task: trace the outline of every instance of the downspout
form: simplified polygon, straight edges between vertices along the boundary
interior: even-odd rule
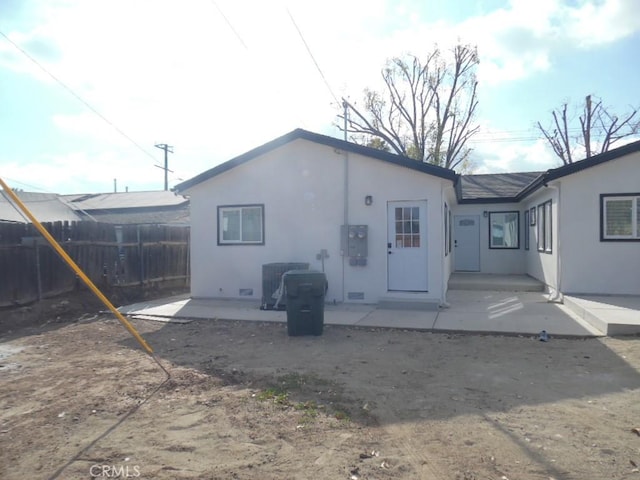
[[[547,302],[563,303],[563,297],[561,285],[562,273],[562,264],[560,227],[559,229],[560,221],[561,199],[561,182],[558,182],[558,186],[553,186],[549,185],[545,182],[544,184],[545,188],[550,188],[557,191],[556,225],[557,225],[555,238],[556,237],[556,283],[555,291],[550,291],[548,297]],[[553,215],[552,217],[552,225],[553,223]],[[553,234],[553,227],[552,229],[552,236]]]
[[[344,196],[343,215],[343,220],[344,230],[343,234],[345,238],[340,240],[347,249],[347,242],[349,219],[349,155],[347,149],[344,149],[344,181],[343,192]],[[344,303],[347,297],[346,290],[346,264],[348,251],[342,251],[342,302]],[[343,100],[344,115],[344,139],[347,143],[348,103]]]

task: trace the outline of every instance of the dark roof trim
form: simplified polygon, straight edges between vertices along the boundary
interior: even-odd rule
[[[461,181],[456,182],[456,193],[458,204],[479,204],[502,203],[517,203],[540,188],[547,185],[549,182],[572,174],[630,154],[635,153],[640,151],[640,141],[637,141],[588,158],[583,160],[553,169],[548,170],[537,177],[514,196],[510,197],[497,197],[462,199]]]
[[[462,199],[458,198],[458,204],[491,204],[514,203],[518,203],[520,200],[516,197],[485,197],[487,198],[482,198]]]
[[[528,185],[518,194],[517,199],[521,200],[549,182],[569,175],[601,164],[640,151],[640,140],[608,151],[574,163],[569,164],[553,169],[548,170],[543,174]]]
[[[432,164],[420,162],[410,158],[353,143],[301,129],[297,129],[249,151],[200,174],[175,186],[174,191],[182,192],[196,185],[245,163],[258,156],[298,139],[303,139],[342,150],[374,158],[407,168],[438,177],[455,181],[457,176],[454,170],[441,167]]]
[[[554,169],[548,170],[546,176],[546,181],[554,180],[568,175],[618,158],[626,155],[640,151],[640,140],[608,151],[577,162]]]
[[[84,208],[81,210],[75,210],[81,212],[85,212],[93,215],[104,214],[122,214],[133,213],[131,214],[150,212],[148,213],[159,212],[172,212],[189,209],[189,200],[175,205],[146,206],[138,207],[128,207],[106,208]]]

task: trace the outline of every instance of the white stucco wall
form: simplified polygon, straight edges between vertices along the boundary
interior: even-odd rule
[[[492,204],[468,204],[458,205],[454,207],[454,215],[477,215],[480,219],[480,272],[492,274],[525,274],[524,246],[523,237],[523,210],[521,205],[516,203],[494,203]],[[516,211],[520,212],[520,248],[516,249],[489,249],[489,212],[504,212],[506,211]],[[483,217],[486,210],[488,217]],[[453,251],[455,256],[455,247]]]
[[[444,275],[442,280],[444,293],[446,294],[448,287],[448,282],[452,272],[454,271],[454,266],[453,262],[454,254],[453,237],[454,239],[453,216],[457,207],[457,203],[454,186],[443,186],[443,202],[446,202],[451,215],[447,220],[447,226],[450,230],[451,240],[450,242],[451,246],[451,250],[443,257],[443,271]],[[443,241],[444,243],[447,237],[445,232],[443,236]],[[445,247],[443,243],[443,255],[445,251]],[[444,220],[443,222],[443,229],[444,227]],[[444,204],[442,208],[444,209]]]
[[[349,224],[369,225],[368,266],[361,267],[345,266],[343,283],[343,258],[340,253],[340,226],[344,220],[344,153],[333,148],[303,140],[296,140],[193,187],[186,192],[191,198],[192,246],[192,296],[197,297],[239,298],[239,289],[253,289],[253,296],[248,298],[261,299],[262,264],[274,262],[309,262],[313,269],[321,270],[321,263],[315,257],[323,248],[328,251],[325,268],[329,284],[327,302],[346,300],[348,292],[363,292],[365,303],[374,303],[387,296],[387,201],[427,200],[427,243],[428,293],[412,294],[421,299],[439,301],[442,294],[442,186],[452,182],[377,160],[349,153]],[[217,206],[235,204],[265,204],[265,245],[217,246]],[[373,196],[373,204],[365,205],[366,195]]]
[[[536,215],[536,225],[532,226],[528,226],[529,230],[529,239],[530,247],[528,251],[524,251],[525,263],[525,272],[529,275],[537,279],[545,284],[549,290],[556,290],[558,286],[557,274],[558,266],[558,237],[559,233],[558,212],[558,185],[553,182],[547,187],[543,187],[525,199],[522,203],[522,220],[524,225],[524,211],[535,207]],[[539,223],[538,212],[538,206],[550,200],[551,200],[552,232],[552,249],[551,253],[544,251],[538,251],[538,227]],[[527,231],[523,231],[522,244],[524,249],[524,236]]]
[[[640,153],[635,153],[576,173],[559,179],[561,186],[561,210],[560,214],[561,242],[561,290],[566,293],[640,294],[640,242],[600,242],[600,194],[633,193],[640,193]]]

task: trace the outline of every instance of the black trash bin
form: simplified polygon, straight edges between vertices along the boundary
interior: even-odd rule
[[[327,286],[326,277],[324,273],[311,270],[292,270],[285,273],[283,278],[286,295],[287,327],[289,336],[308,335],[321,335],[323,331],[324,319],[324,303]]]

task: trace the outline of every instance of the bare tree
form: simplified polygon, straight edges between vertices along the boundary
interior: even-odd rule
[[[367,144],[381,144],[390,147],[395,153],[449,168],[454,168],[464,163],[470,151],[466,143],[480,128],[473,122],[477,106],[477,84],[475,73],[479,61],[476,47],[459,44],[452,49],[450,57],[436,46],[423,61],[413,55],[391,58],[381,73],[385,87],[384,92],[366,89],[362,109],[343,99],[343,105],[351,114],[347,115],[346,130],[355,140]]]
[[[634,108],[621,118],[610,113],[599,98],[592,99],[592,95],[587,95],[579,117],[580,127],[570,127],[573,119],[567,116],[568,102],[563,103],[559,109],[552,111],[553,125],[546,129],[537,121],[537,126],[549,143],[555,153],[562,161],[566,165],[574,162],[575,156],[581,146],[584,150],[585,158],[608,151],[617,141],[640,133],[640,119],[636,118],[639,109]]]

